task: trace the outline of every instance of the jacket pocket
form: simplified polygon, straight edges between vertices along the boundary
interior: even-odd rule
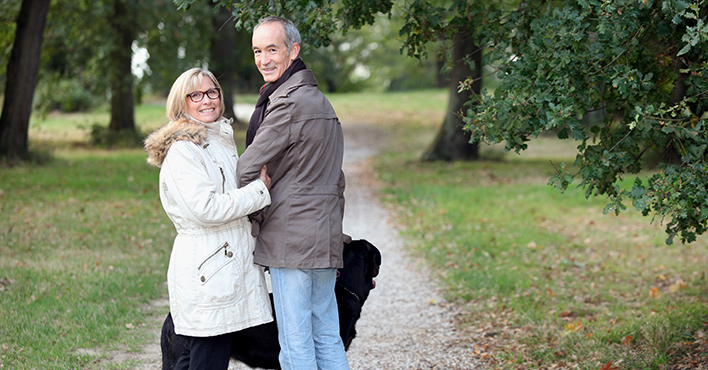
[[[341,213],[339,207],[338,186],[294,186],[293,191],[289,199],[289,207],[286,211],[280,210],[287,213],[287,217],[285,235],[287,235],[286,242],[286,247],[301,250],[305,245],[321,251],[328,250],[334,237],[341,236]]]
[[[232,248],[228,242],[225,243],[208,255],[197,267],[199,284],[204,285],[220,270],[228,264],[234,261],[234,254]]]

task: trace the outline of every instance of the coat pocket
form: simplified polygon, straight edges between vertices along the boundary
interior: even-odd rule
[[[286,236],[286,247],[300,249],[304,246],[312,247],[322,250],[323,246],[328,249],[334,237],[341,237],[341,213],[337,186],[310,186],[301,185],[292,187],[293,191],[289,199],[289,208],[283,212],[287,212]],[[294,241],[298,245],[291,245]]]
[[[205,285],[217,272],[230,263],[234,262],[234,253],[231,246],[228,242],[226,242],[211,253],[198,265],[197,269],[199,282],[201,285]]]

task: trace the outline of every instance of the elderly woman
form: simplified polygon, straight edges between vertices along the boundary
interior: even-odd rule
[[[224,108],[220,85],[211,72],[196,68],[184,72],[174,83],[168,97],[166,111],[170,122],[148,136],[145,143],[149,163],[160,168],[159,191],[162,206],[176,228],[177,234],[172,249],[167,275],[170,308],[176,333],[185,337],[187,345],[177,363],[177,369],[228,369],[232,332],[269,322],[273,319],[263,268],[253,263],[254,239],[251,235],[251,225],[246,216],[270,204],[270,179],[263,168],[259,179],[241,188],[237,188],[235,173],[238,156],[230,120],[223,117]]]

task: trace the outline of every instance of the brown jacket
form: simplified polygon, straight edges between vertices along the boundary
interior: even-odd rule
[[[270,96],[267,110],[253,142],[240,157],[237,166],[238,184],[247,184],[258,178],[260,169],[265,164],[272,179],[271,205],[260,213],[260,229],[258,233],[254,262],[264,266],[290,268],[342,268],[342,224],[345,182],[342,170],[343,150],[343,135],[340,123],[330,103],[319,90],[314,76],[310,70],[303,70],[294,74]],[[254,224],[254,231],[259,228]]]

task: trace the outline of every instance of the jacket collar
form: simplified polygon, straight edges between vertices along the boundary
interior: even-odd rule
[[[203,124],[187,118],[183,118],[177,121],[169,122],[152,133],[145,139],[144,144],[145,149],[148,155],[147,163],[156,167],[161,167],[169,149],[173,143],[183,140],[189,141],[201,146],[207,137],[207,127]]]
[[[304,69],[295,73],[272,94],[270,100],[281,97],[286,96],[291,92],[299,88],[299,87],[309,85],[314,86],[318,85],[315,77],[312,71],[308,69]]]

